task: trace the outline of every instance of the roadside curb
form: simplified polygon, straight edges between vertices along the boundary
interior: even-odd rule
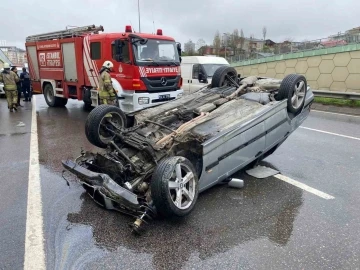
[[[354,108],[342,106],[327,105],[319,104],[321,103],[316,103],[314,102],[311,107],[311,109],[316,110],[329,112],[345,114],[354,115],[360,115],[360,108]]]

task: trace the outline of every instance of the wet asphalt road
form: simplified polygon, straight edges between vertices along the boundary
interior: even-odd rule
[[[62,178],[61,160],[79,156],[81,147],[87,150],[97,150],[87,142],[84,132],[84,123],[88,113],[82,110],[81,102],[69,101],[67,108],[48,108],[41,95],[37,101],[39,143],[46,257],[47,269],[267,269],[360,269],[360,211],[360,172],[360,141],[298,128],[274,154],[265,160],[265,164],[277,169],[284,175],[334,196],[334,200],[326,200],[275,178],[255,179],[240,172],[237,176],[245,180],[245,187],[241,190],[229,188],[225,185],[215,187],[201,194],[194,211],[184,219],[158,220],[148,226],[146,234],[139,238],[131,235],[127,224],[134,219],[98,207],[69,175],[65,175],[70,185]],[[29,140],[29,133],[16,136],[8,135],[19,130],[13,127],[15,116],[3,125],[5,117],[1,115],[1,194],[0,238],[5,239],[6,247],[1,240],[0,251],[0,269],[19,269],[23,262],[23,241],[26,218],[26,171]],[[360,118],[312,112],[303,126],[360,138]],[[13,165],[18,169],[13,178],[14,185],[4,176],[13,173]],[[22,157],[13,154],[13,146]],[[25,120],[30,122],[30,116],[23,114]],[[31,127],[27,126],[23,129],[29,131]],[[0,105],[4,107],[2,99]]]
[[[29,168],[30,126],[31,128],[31,104],[20,101],[24,107],[19,108],[17,112],[10,113],[7,107],[6,99],[2,98],[0,100],[0,184],[1,182],[0,194],[0,269],[21,269],[23,262],[26,216],[28,172]],[[25,126],[18,126],[21,121]]]

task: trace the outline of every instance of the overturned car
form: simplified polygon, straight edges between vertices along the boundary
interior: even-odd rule
[[[90,142],[103,150],[97,153],[83,152],[75,161],[67,160],[62,162],[65,169],[75,175],[90,196],[101,206],[134,216],[136,220],[131,225],[133,232],[140,233],[145,222],[159,215],[164,217],[188,215],[194,209],[199,193],[221,182],[225,181],[234,173],[250,164],[255,164],[274,152],[308,116],[314,96],[304,76],[295,74],[288,75],[282,80],[252,76],[243,78],[231,67],[225,66],[219,68],[214,75],[211,84],[196,92],[164,104],[146,109],[135,113],[131,116],[126,115],[116,106],[102,105],[94,109],[89,115],[85,124],[85,133]]]

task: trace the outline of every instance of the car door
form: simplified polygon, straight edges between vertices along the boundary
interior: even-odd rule
[[[233,137],[225,141],[226,137],[224,137],[224,141],[221,147],[222,151],[220,158],[219,156],[220,164],[220,179],[224,179],[239,170],[240,167],[245,165],[249,163],[259,154],[264,150],[265,146],[265,125],[263,121],[257,124],[242,132],[237,134],[235,133]]]

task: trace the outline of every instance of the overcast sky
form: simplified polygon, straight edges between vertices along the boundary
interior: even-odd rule
[[[291,37],[295,41],[300,41],[320,38],[355,27],[360,26],[360,0],[303,0],[299,1],[279,0],[253,0],[249,1],[223,0],[140,0],[141,18],[141,32],[154,32],[153,20],[155,24],[155,29],[162,28],[164,35],[168,35],[183,43],[191,39],[195,44],[200,37],[211,44],[216,30],[222,32],[232,32],[235,28],[242,29],[247,38],[251,33],[257,38],[262,38],[262,27],[267,26],[267,38],[279,42]],[[7,45],[16,45],[24,48],[24,43],[26,36],[51,31],[63,30],[67,25],[81,26],[93,24],[104,26],[105,32],[115,32],[124,31],[125,25],[131,22],[134,28],[138,30],[137,0],[25,0],[7,1],[1,0],[1,15],[0,40],[6,40]]]

